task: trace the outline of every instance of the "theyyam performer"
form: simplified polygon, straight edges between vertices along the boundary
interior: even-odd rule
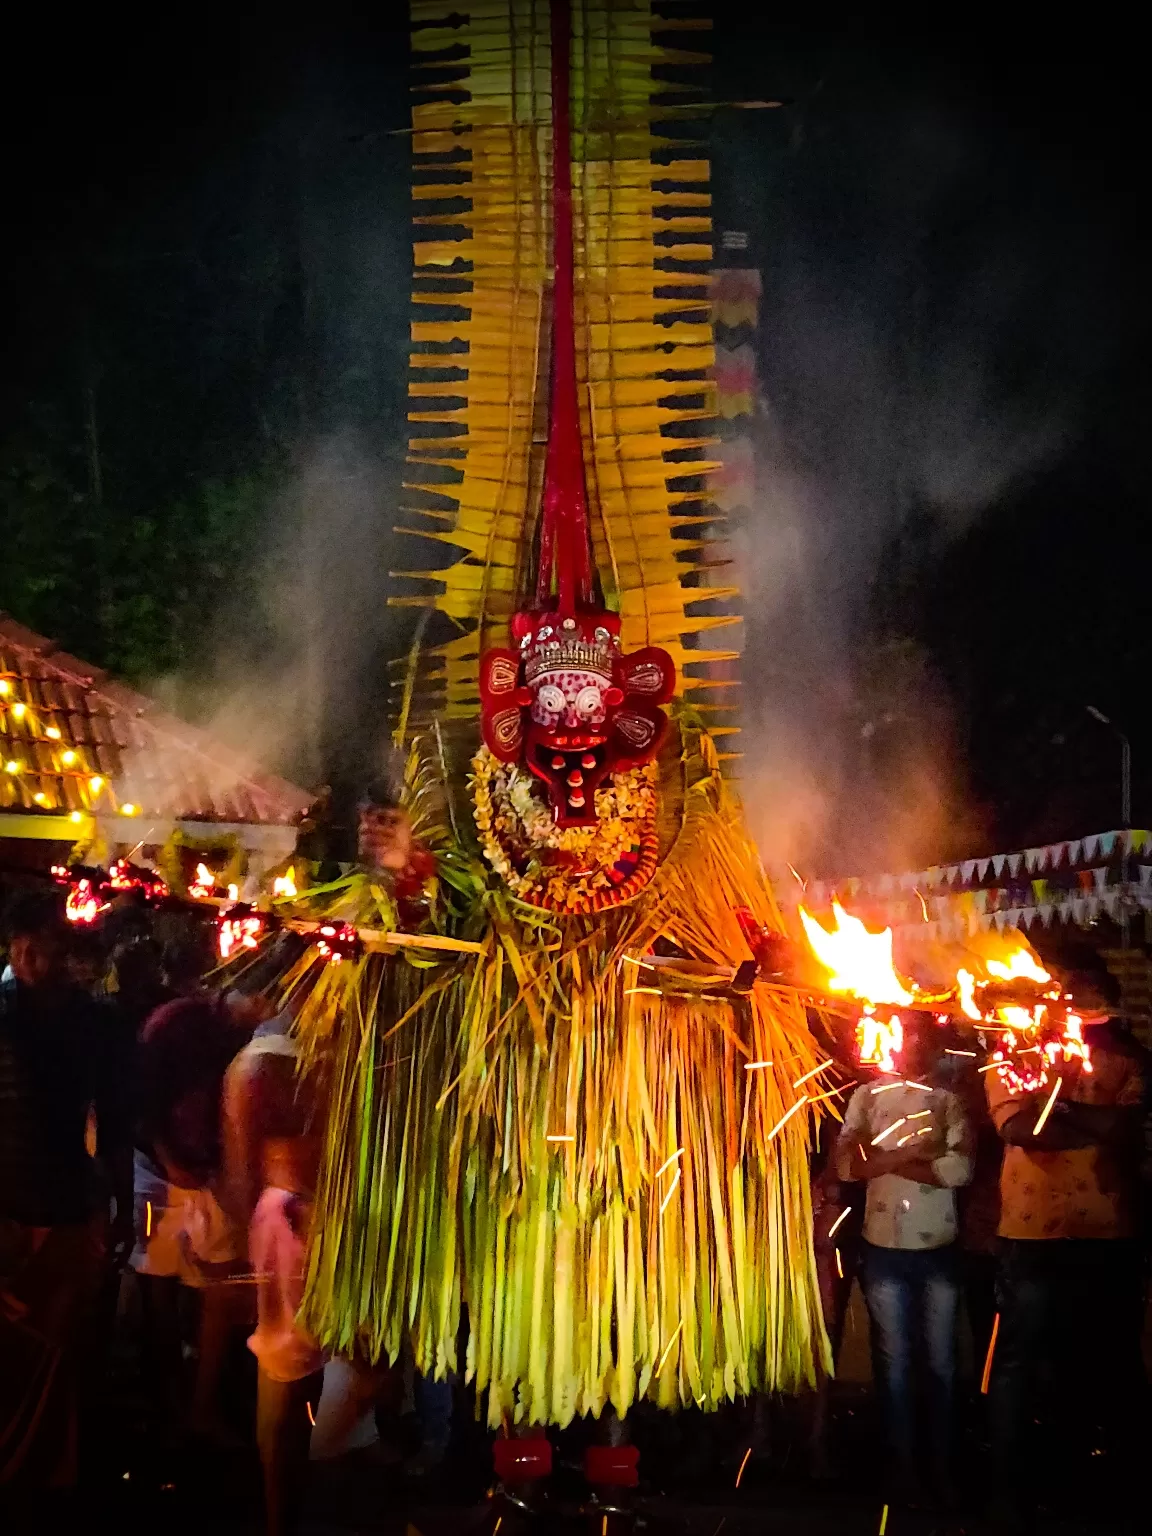
[[[458,6],[414,3],[415,300],[430,316],[413,324],[409,531],[439,542],[439,561],[393,600],[422,607],[415,645],[396,676],[396,736],[408,761],[402,802],[407,817],[350,876],[322,885],[299,858],[272,908],[279,921],[325,925],[285,980],[302,1065],[321,1074],[327,1107],[301,1324],[326,1351],[376,1359],[410,1347],[421,1372],[473,1380],[491,1426],[560,1424],[643,1400],[710,1409],[746,1393],[801,1390],[829,1365],[812,1252],[807,1156],[822,1067],[796,994],[759,977],[744,932],[784,929],[708,724],[732,653],[704,648],[734,591],[708,584],[708,500],[706,451],[710,364],[708,165],[663,128],[656,68],[699,63],[705,56],[656,43],[677,25],[640,3],[492,0]],[[261,919],[235,916],[234,942],[257,943]]]

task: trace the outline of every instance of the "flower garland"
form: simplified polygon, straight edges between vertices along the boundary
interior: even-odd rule
[[[616,775],[595,793],[596,825],[566,828],[556,825],[545,802],[537,795],[532,777],[517,765],[505,765],[482,746],[472,761],[472,793],[476,826],[485,858],[515,896],[528,903],[560,911],[594,911],[629,898],[649,880],[656,866],[657,844],[655,830],[657,768],[651,763]]]

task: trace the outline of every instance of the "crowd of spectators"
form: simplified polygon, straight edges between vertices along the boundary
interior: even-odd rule
[[[55,893],[31,890],[9,902],[0,997],[0,1492],[73,1488],[84,1474],[109,1340],[131,1290],[151,1452],[157,1462],[188,1437],[222,1445],[236,1439],[235,1417],[222,1412],[229,1356],[242,1338],[256,1359],[255,1435],[264,1467],[268,1530],[288,1530],[308,1458],[381,1451],[374,1410],[390,1379],[388,1369],[354,1358],[330,1361],[297,1323],[320,1146],[321,1108],[316,1085],[297,1072],[291,1005],[274,1015],[260,962],[228,990],[211,990],[196,942],[137,932],[96,934],[67,925]],[[1042,1095],[1012,1095],[929,1015],[907,1015],[900,1070],[863,1080],[846,1104],[841,1128],[813,1157],[814,1244],[826,1324],[838,1353],[852,1284],[858,1279],[870,1318],[872,1359],[891,1457],[886,1497],[954,1506],[964,1496],[957,1462],[958,1336],[966,1328],[994,1455],[993,1509],[1008,1530],[1025,1517],[1035,1456],[1029,1442],[1040,1401],[1059,1402],[1063,1426],[1133,1471],[1147,1406],[1141,1352],[1148,1256],[1140,1177],[1148,1065],[1098,978],[1101,1023],[1087,1031],[1092,1071],[1069,1063],[1055,1107],[1041,1123]],[[418,1471],[433,1469],[446,1452],[453,1386],[416,1382],[427,1433]],[[809,1402],[810,1472],[818,1479],[834,1474],[827,1380]]]

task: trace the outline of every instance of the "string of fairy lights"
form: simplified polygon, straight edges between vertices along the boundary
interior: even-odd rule
[[[107,812],[131,818],[141,814],[141,807],[132,800],[119,801],[114,784],[84,748],[66,742],[64,731],[53,717],[61,711],[41,706],[16,692],[17,677],[0,673],[0,801],[34,810],[68,813],[72,822],[81,823],[87,815]],[[49,763],[41,761],[46,753]]]

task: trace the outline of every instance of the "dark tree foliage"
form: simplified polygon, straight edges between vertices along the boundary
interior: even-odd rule
[[[232,476],[195,481],[184,495],[162,499],[153,509],[129,511],[94,498],[80,454],[61,433],[49,429],[0,447],[0,521],[6,533],[0,565],[0,607],[83,658],[136,682],[193,669],[211,656],[214,624],[224,611],[235,612],[263,544],[282,474],[275,459]]]

